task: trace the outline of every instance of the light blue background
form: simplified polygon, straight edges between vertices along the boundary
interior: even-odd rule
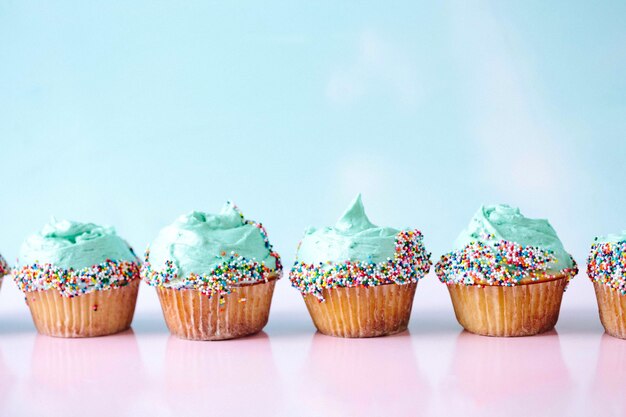
[[[435,259],[446,250],[482,202],[505,202],[520,206],[527,216],[548,218],[582,267],[593,236],[626,229],[625,167],[626,135],[626,2],[497,2],[236,2],[66,2],[4,1],[0,5],[0,176],[1,180],[0,251],[13,261],[23,238],[41,227],[52,216],[114,225],[141,253],[159,229],[182,213],[196,209],[216,212],[227,198],[236,202],[247,216],[262,221],[288,268],[293,261],[295,249],[305,226],[331,224],[359,190],[373,222],[387,226],[421,228]],[[300,302],[284,280],[276,303]],[[582,283],[578,298],[586,303],[595,302]],[[428,283],[430,289],[443,295],[445,289]]]

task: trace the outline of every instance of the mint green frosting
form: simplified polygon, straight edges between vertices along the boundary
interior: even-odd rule
[[[625,230],[620,233],[613,234],[609,234],[604,236],[600,236],[595,238],[594,243],[600,243],[598,244],[607,243],[615,243],[622,242],[626,241],[626,230]]]
[[[86,268],[103,263],[108,259],[114,261],[126,261],[139,262],[127,243],[116,234],[114,228],[100,225],[63,220],[59,221],[52,219],[41,231],[28,237],[21,246],[19,257],[19,266],[38,264],[49,264],[66,269],[72,268],[76,270]]]
[[[455,242],[455,250],[461,250],[471,242],[479,242],[493,246],[497,241],[505,240],[517,243],[523,246],[531,246],[550,251],[556,258],[556,262],[549,265],[547,270],[554,271],[572,267],[573,263],[571,257],[565,250],[555,231],[548,221],[544,219],[533,219],[523,216],[518,208],[501,204],[482,206],[476,213],[465,230],[461,232]]]
[[[317,264],[322,263],[326,264],[341,263],[347,261],[355,261],[379,263],[394,258],[395,250],[395,239],[400,230],[388,227],[380,227],[372,224],[366,215],[360,193],[352,202],[349,208],[340,218],[335,225],[318,229],[311,227],[306,230],[299,247],[297,254],[297,261],[309,264]]]
[[[181,216],[170,225],[162,229],[150,246],[148,260],[153,270],[157,271],[166,269],[166,261],[172,261],[177,268],[177,279],[170,281],[174,284],[181,281],[191,273],[202,275],[210,275],[216,266],[229,260],[232,254],[260,263],[264,263],[269,269],[276,269],[276,259],[270,255],[270,250],[259,227],[245,220],[235,206],[230,203],[226,203],[219,214],[214,214],[195,211]]]

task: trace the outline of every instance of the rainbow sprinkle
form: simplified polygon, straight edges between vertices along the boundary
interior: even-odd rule
[[[217,294],[220,298],[219,302],[223,304],[224,295],[232,293],[232,287],[237,285],[264,282],[268,282],[275,274],[279,279],[282,271],[278,255],[271,251],[271,256],[275,257],[277,267],[274,271],[263,263],[259,263],[253,260],[249,260],[232,252],[227,260],[217,265],[207,274],[190,273],[180,280],[177,267],[172,260],[166,260],[164,269],[159,271],[153,270],[149,261],[149,250],[147,250],[141,272],[141,276],[146,283],[152,286],[179,289],[190,289],[197,290],[209,297]]]
[[[282,266],[279,255],[274,251],[269,241],[266,230],[261,223],[246,219],[236,205],[232,207],[238,212],[244,224],[249,224],[258,228],[271,257],[275,259],[276,268],[272,269],[264,264],[241,256],[234,252],[230,252],[229,257],[211,269],[210,273],[202,274],[191,273],[184,277],[179,277],[178,269],[172,260],[166,260],[164,270],[154,270],[149,261],[149,248],[145,254],[145,260],[141,269],[141,276],[146,283],[152,286],[179,289],[190,289],[197,290],[209,297],[216,295],[220,297],[219,301],[222,306],[225,302],[224,296],[232,292],[232,287],[243,284],[251,284],[268,281],[273,278],[280,279],[282,272]],[[222,252],[220,256],[226,256],[226,252]]]
[[[529,278],[533,281],[550,279],[565,275],[569,280],[578,273],[578,269],[572,257],[573,267],[563,269],[557,274],[546,274],[550,264],[558,261],[551,251],[547,251],[537,247],[525,246],[510,241],[502,240],[492,246],[479,242],[472,242],[463,249],[445,254],[435,266],[435,271],[440,280],[446,284],[515,286],[519,284],[522,279]]]
[[[346,261],[342,263],[330,265],[321,263],[317,264],[308,264],[301,262],[296,262],[290,272],[290,279],[292,286],[300,291],[303,295],[312,294],[316,296],[321,303],[325,300],[321,292],[325,289],[355,287],[359,286],[368,287],[393,283],[401,285],[418,282],[429,270],[432,264],[430,260],[430,253],[426,252],[423,243],[423,236],[419,230],[406,230],[397,234],[395,240],[395,251],[394,258],[380,263],[356,261]]]
[[[108,259],[100,264],[78,270],[61,268],[50,264],[33,264],[14,269],[13,277],[19,289],[24,292],[29,292],[53,289],[58,290],[62,296],[73,297],[92,292],[112,289],[125,286],[131,281],[139,278],[139,263],[128,261],[114,261]]]
[[[626,295],[626,241],[616,242],[594,243],[591,248],[587,263],[587,274],[592,281],[609,286],[612,289],[619,291],[622,295]]]
[[[7,263],[5,259],[0,254],[0,278],[10,273],[10,268]]]

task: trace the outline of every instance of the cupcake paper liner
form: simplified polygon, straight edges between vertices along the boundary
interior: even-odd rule
[[[476,334],[490,336],[530,336],[551,330],[557,322],[563,293],[568,283],[567,277],[550,280],[533,282],[511,286],[479,286],[456,284],[449,284],[448,287],[456,317],[460,325],[468,331]]]
[[[189,289],[179,289],[164,287],[156,287],[158,293],[166,323],[171,333],[179,338],[193,340],[219,340],[236,338],[254,334],[262,330],[267,323],[276,279],[272,279],[268,281],[249,285],[234,286],[230,294],[225,294],[221,303],[218,295],[210,297],[197,290]]]
[[[316,296],[311,294],[305,294],[304,299],[309,312],[316,327],[321,333],[332,336],[355,338],[374,337],[387,335],[401,332],[407,329],[417,283],[402,284],[386,284],[368,287],[359,286],[355,287],[339,287],[323,290],[322,295],[325,301],[320,302]]]
[[[129,328],[133,318],[140,279],[130,281],[128,285],[107,290],[99,290],[73,297],[63,297],[57,289],[29,292],[25,294],[26,302],[30,309],[34,323],[39,333],[50,336],[72,338],[102,336],[120,332]]]
[[[622,339],[626,339],[626,295],[622,295],[619,291],[601,283],[593,282],[597,300],[600,320],[607,334]]]

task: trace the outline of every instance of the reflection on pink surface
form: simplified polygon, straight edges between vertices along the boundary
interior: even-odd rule
[[[32,359],[30,380],[27,384],[29,391],[29,401],[23,404],[24,415],[73,415],[81,409],[81,414],[92,416],[112,416],[125,415],[124,411],[136,400],[138,391],[145,382],[145,375],[135,336],[132,329],[116,335],[101,337],[78,339],[55,338],[41,335],[36,336]]]
[[[592,393],[596,410],[600,415],[618,415],[622,416],[626,414],[626,396],[623,394],[626,387],[626,340],[615,338],[604,333],[601,338],[600,348],[595,376],[592,389]]]
[[[7,403],[8,399],[12,393],[16,380],[16,378],[11,372],[7,366],[1,351],[0,354],[0,415],[5,415],[4,407]]]
[[[187,341],[170,336],[167,342],[165,365],[165,380],[162,387],[164,396],[173,415],[187,416],[198,415],[242,415],[253,415],[262,408],[264,415],[275,415],[281,402],[278,378],[268,336],[262,332],[254,336],[232,340],[209,342]]]
[[[409,333],[405,332],[397,335],[367,339],[352,339],[331,337],[316,333],[313,338],[307,361],[300,380],[301,384],[299,389],[304,407],[308,407],[310,415],[373,416],[415,416],[424,415],[428,407],[429,387],[420,374]]]
[[[563,360],[558,334],[554,330],[543,334],[529,337],[509,338],[479,336],[464,331],[457,338],[452,366],[445,389],[461,395],[449,396],[456,399],[450,402],[449,406],[470,415],[518,416],[562,414],[568,403],[567,395],[571,392],[572,384],[570,374]]]

